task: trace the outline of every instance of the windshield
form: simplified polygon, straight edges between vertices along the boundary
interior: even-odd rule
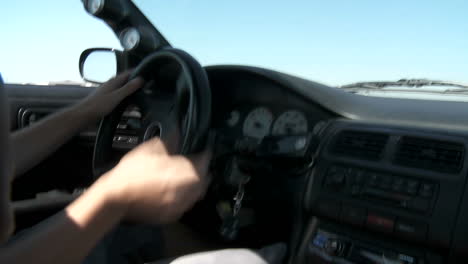
[[[465,14],[468,9],[468,1],[408,1],[404,0],[386,1],[344,1],[340,0],[320,1],[194,1],[154,1],[136,0],[135,2],[173,45],[187,50],[204,64],[236,64],[260,66],[296,75],[334,86],[362,81],[377,80],[395,80],[413,78],[426,78],[464,82],[468,83],[468,19]]]
[[[206,1],[186,0],[180,1],[150,0],[135,0],[136,4],[174,46],[188,51],[204,65],[229,64],[252,65],[276,70],[337,87],[351,83],[367,81],[393,81],[403,79],[424,78],[464,83],[468,83],[468,20],[466,16],[468,1],[461,0],[439,1],[339,1],[335,0],[325,1],[244,1]],[[48,0],[44,1],[30,1],[26,4],[20,5],[13,1],[2,2],[2,41],[0,53],[0,71],[7,82],[80,82],[77,63],[81,51],[90,47],[104,47],[121,48],[117,39],[105,24],[87,14],[79,0],[70,1]]]

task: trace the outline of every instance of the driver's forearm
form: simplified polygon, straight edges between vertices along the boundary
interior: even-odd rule
[[[78,199],[67,207],[64,212],[61,212],[35,227],[26,234],[13,241],[0,249],[0,263],[39,264],[46,263],[80,263],[89,253],[99,240],[121,220],[125,211],[123,206],[117,204],[110,200],[107,190],[95,185],[86,192]]]
[[[28,127],[13,133],[12,136],[14,155],[15,171],[15,176],[20,175],[24,173],[41,162],[48,156],[57,150],[62,145],[87,126],[90,122],[98,120],[89,120],[92,115],[89,111],[90,107],[88,107],[84,104],[80,103],[64,109],[47,117],[40,121]]]

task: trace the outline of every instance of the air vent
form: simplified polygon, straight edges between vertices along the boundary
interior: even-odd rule
[[[464,147],[461,143],[442,141],[417,137],[403,136],[398,145],[394,160],[396,164],[404,166],[431,170],[448,173],[455,173],[459,172],[463,163],[464,151]]]
[[[358,158],[362,158],[370,160],[378,160],[382,158],[383,152],[387,142],[389,138],[389,135],[382,133],[367,132],[363,131],[351,130],[346,130],[339,132],[334,143],[332,147],[332,152],[338,155],[354,157]]]

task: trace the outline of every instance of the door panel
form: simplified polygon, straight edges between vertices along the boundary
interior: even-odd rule
[[[46,196],[39,194],[55,190],[72,193],[74,189],[87,187],[92,181],[92,161],[93,145],[98,124],[90,124],[90,126],[60,148],[43,162],[24,174],[19,176],[14,180],[12,195],[13,205],[16,210],[16,217],[17,231],[30,226],[60,209],[63,207],[63,198]],[[19,129],[48,115],[72,104],[88,95],[93,88],[74,85],[54,85],[50,86],[32,85],[6,84],[10,107],[10,126],[12,131]]]

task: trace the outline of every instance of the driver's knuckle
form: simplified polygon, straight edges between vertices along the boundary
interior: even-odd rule
[[[187,158],[182,156],[178,156],[177,158],[179,165],[180,166],[185,170],[189,170],[191,166],[190,162]]]

